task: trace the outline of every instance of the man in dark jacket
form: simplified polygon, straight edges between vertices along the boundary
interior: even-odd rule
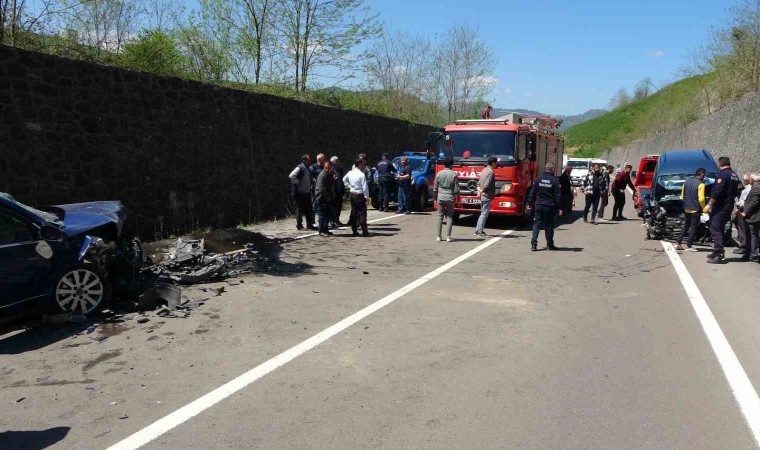
[[[691,245],[694,243],[694,234],[699,226],[699,220],[706,205],[705,194],[705,184],[704,182],[706,170],[700,167],[695,173],[693,177],[686,180],[681,191],[681,198],[683,201],[683,209],[686,216],[684,220],[683,226],[678,234],[678,239],[676,242],[676,250],[685,250],[688,252],[697,252]],[[686,241],[686,248],[682,247],[684,237],[687,232],[689,237]]]
[[[312,182],[309,173],[308,165],[310,161],[310,156],[306,154],[301,157],[301,163],[291,172],[289,176],[291,183],[291,190],[296,203],[296,210],[297,230],[303,230],[303,218],[305,217],[307,228],[311,230],[315,230],[313,219],[312,201],[311,197],[312,187]]]
[[[491,156],[488,160],[487,166],[481,172],[477,185],[477,195],[481,203],[481,212],[477,222],[474,235],[483,238],[487,237],[484,228],[491,209],[491,203],[495,196],[495,174],[494,170],[498,165],[498,158]]]
[[[343,179],[346,174],[345,170],[342,165],[340,159],[336,156],[329,158],[333,168],[333,173],[336,179],[335,194],[335,199],[333,202],[331,221],[331,226],[336,227],[341,227],[346,225],[340,222],[340,215],[342,211],[346,190]]]
[[[626,218],[622,215],[626,201],[625,189],[629,186],[634,193],[634,201],[636,197],[636,189],[631,179],[632,165],[626,163],[624,171],[616,173],[611,189],[614,200],[612,220],[626,220]]]
[[[324,164],[325,160],[325,156],[323,153],[319,153],[316,157],[316,162],[309,167],[309,170],[312,182],[312,213],[311,222],[314,223],[315,221],[315,216],[317,212],[318,208],[315,190],[316,181],[318,176],[323,169]]]
[[[331,236],[332,234],[328,228],[328,223],[331,216],[331,212],[335,196],[335,187],[336,181],[332,169],[332,165],[330,161],[325,161],[322,170],[317,177],[315,189],[315,193],[319,220],[319,236]]]
[[[558,180],[560,185],[561,201],[561,209],[565,217],[569,217],[572,212],[573,194],[573,189],[571,177],[573,166],[569,164],[565,166],[565,168]]]
[[[604,175],[601,171],[599,164],[594,164],[591,172],[589,172],[583,182],[583,190],[585,195],[584,222],[588,222],[588,215],[590,209],[591,211],[591,224],[596,224],[596,216],[600,200],[603,193],[607,191],[608,187]]]
[[[753,185],[744,203],[744,209],[742,215],[745,221],[749,224],[751,233],[750,238],[750,260],[755,261],[760,263],[760,173],[753,173],[751,177]]]
[[[732,169],[729,157],[720,157],[718,163],[720,171],[712,188],[710,199],[706,207],[710,215],[709,231],[713,240],[713,251],[708,257],[708,263],[715,264],[722,264],[727,262],[725,258],[724,249],[724,239],[726,226],[730,220],[735,205],[734,201],[737,195],[740,181],[738,176]]]
[[[560,218],[563,214],[563,210],[559,209],[561,200],[560,188],[558,180],[554,175],[555,165],[551,162],[546,164],[545,173],[536,179],[530,192],[527,207],[535,209],[533,230],[531,244],[531,251],[537,251],[537,244],[540,227],[544,227],[548,250],[558,250],[554,243],[554,224],[558,209]]]
[[[384,153],[381,160],[377,163],[376,167],[379,189],[379,211],[389,211],[390,196],[392,185],[392,179],[396,171],[391,162],[389,153]]]
[[[597,220],[606,221],[604,217],[604,212],[609,202],[611,183],[612,185],[612,175],[614,171],[614,165],[607,165],[602,171],[608,188],[601,194],[600,204],[597,215]]]

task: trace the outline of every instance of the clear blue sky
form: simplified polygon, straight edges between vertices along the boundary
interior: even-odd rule
[[[479,26],[482,36],[494,49],[499,60],[495,73],[500,82],[491,95],[494,107],[531,109],[554,114],[578,114],[592,108],[605,108],[616,90],[622,87],[630,88],[649,75],[658,87],[663,83],[676,80],[678,68],[684,64],[687,51],[704,42],[711,31],[725,23],[728,8],[734,4],[732,0],[535,0],[458,1],[448,0],[431,1],[409,0],[367,0],[385,23],[396,29],[434,34],[442,32],[452,24],[466,23]]]
[[[380,20],[393,29],[437,35],[452,25],[465,23],[479,26],[482,36],[494,49],[499,62],[494,75],[500,80],[489,99],[494,107],[531,109],[553,114],[578,114],[593,108],[606,108],[610,98],[621,87],[631,88],[644,77],[650,77],[658,87],[678,79],[678,68],[684,65],[687,52],[705,41],[712,30],[724,24],[733,0],[492,0],[365,0],[380,16]],[[197,0],[185,0],[189,8],[197,7]]]

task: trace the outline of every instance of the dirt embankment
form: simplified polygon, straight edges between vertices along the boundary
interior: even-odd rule
[[[641,157],[650,154],[658,154],[668,150],[693,149],[708,149],[716,159],[721,156],[731,157],[733,168],[739,173],[760,171],[760,95],[743,99],[711,115],[697,121],[683,128],[649,138],[635,141],[624,146],[616,147],[604,153],[601,157],[615,164],[630,162],[635,166]]]

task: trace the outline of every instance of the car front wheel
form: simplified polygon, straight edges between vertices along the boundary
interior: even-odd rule
[[[99,310],[107,304],[108,298],[108,286],[100,273],[93,264],[80,264],[63,274],[58,280],[54,289],[54,301],[60,311],[70,313],[89,314]]]

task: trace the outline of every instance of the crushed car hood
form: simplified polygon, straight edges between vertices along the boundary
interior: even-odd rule
[[[123,226],[126,219],[126,213],[120,201],[101,201],[97,202],[92,202],[62,205],[55,206],[64,212],[63,220],[65,227],[63,231],[68,237],[84,234],[91,230],[107,224],[115,224],[116,226],[118,235],[121,235]]]

